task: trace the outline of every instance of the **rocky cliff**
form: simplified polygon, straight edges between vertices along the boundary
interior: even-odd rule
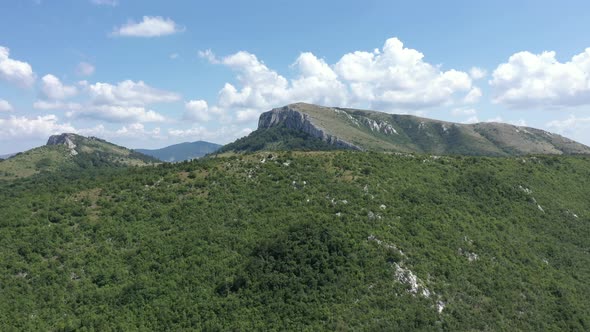
[[[74,149],[77,147],[74,141],[76,137],[76,135],[75,134],[67,133],[62,133],[64,134],[50,136],[46,145],[65,145],[70,150],[70,154],[72,155],[76,155],[79,153]]]
[[[259,118],[258,129],[268,129],[272,127],[282,125],[290,129],[298,130],[306,133],[325,142],[340,148],[359,150],[363,149],[349,142],[327,133],[325,129],[314,123],[309,115],[296,109],[291,104],[280,108],[276,108],[262,114]]]
[[[229,144],[221,150],[228,151],[254,151],[268,149],[296,149],[313,140],[320,142],[317,150],[337,148],[360,150],[407,153],[421,153],[441,155],[464,155],[509,156],[537,154],[590,154],[590,147],[584,145],[562,136],[539,129],[502,123],[485,123],[467,124],[455,123],[403,114],[395,114],[366,110],[322,106],[303,103],[295,103],[260,114],[258,129],[246,137],[241,139],[238,145]],[[277,133],[283,129],[292,132],[283,137]]]

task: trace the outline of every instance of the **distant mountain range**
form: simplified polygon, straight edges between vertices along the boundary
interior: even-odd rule
[[[0,155],[0,159],[7,159],[17,154],[18,153],[10,153],[12,154],[8,154]]]
[[[203,157],[207,154],[217,151],[222,145],[203,141],[197,141],[195,142],[187,142],[173,145],[158,149],[135,149],[135,151],[158,159],[162,161],[171,162],[181,161],[194,159]]]
[[[259,119],[258,129],[246,137],[223,147],[219,152],[243,152],[263,150],[317,150],[344,149],[414,153],[501,156],[536,154],[590,154],[589,147],[559,135],[538,129],[501,123],[489,123],[461,124],[430,119],[409,115],[390,114],[381,112],[297,103],[274,109],[262,114]]]
[[[95,137],[86,137],[69,133],[50,136],[47,144],[15,155],[9,159],[0,162],[0,179],[10,179],[27,177],[41,172],[70,171],[83,168],[106,167],[139,166],[150,165],[160,163],[157,159],[111,143]]]

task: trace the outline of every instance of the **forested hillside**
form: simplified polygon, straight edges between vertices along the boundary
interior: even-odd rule
[[[335,330],[509,331],[590,330],[590,158],[585,156],[488,158],[484,157],[446,157],[347,151],[323,152],[267,152],[140,168],[114,169],[94,168],[74,173],[40,173],[29,178],[0,182],[0,329],[4,331],[84,330]]]

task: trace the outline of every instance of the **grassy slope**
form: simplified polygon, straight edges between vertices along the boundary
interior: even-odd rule
[[[583,157],[490,158],[409,156],[353,152],[265,153],[148,168],[112,171],[66,179],[49,175],[0,185],[0,262],[0,324],[4,330],[107,329],[304,330],[588,330],[590,313],[590,241],[590,159]],[[432,293],[429,298],[414,294],[395,278],[395,263],[412,271]],[[447,304],[441,314],[435,310],[438,300]],[[478,260],[468,261],[468,253],[477,253]]]
[[[239,139],[220,148],[216,153],[241,152],[252,152],[264,150],[267,151],[291,150],[308,151],[316,151],[335,150],[337,148],[317,138],[312,137],[304,132],[291,129],[281,126],[277,126],[264,130],[256,130],[246,137]]]
[[[1,162],[0,163],[0,179],[11,179],[28,177],[43,171],[54,171],[68,165],[74,164],[68,150],[65,146],[43,146],[26,151]]]
[[[517,154],[533,154],[590,153],[590,148],[557,135],[552,135],[540,130],[497,123],[459,124],[407,115],[394,115],[380,112],[350,109],[338,109],[342,112],[336,112],[331,108],[302,103],[290,105],[302,111],[311,116],[315,124],[325,129],[331,134],[371,151],[387,151],[450,154],[504,156]],[[373,120],[384,121],[392,125],[396,130],[398,134],[384,134],[377,131],[372,131],[365,125],[358,122],[362,118],[368,118]]]
[[[222,146],[217,144],[201,141],[176,144],[174,145],[159,149],[135,149],[135,151],[158,158],[159,160],[171,162],[188,160],[202,157],[217,150]]]
[[[99,166],[143,166],[159,162],[155,159],[114,144],[98,139],[90,139],[76,135],[74,142],[77,146],[76,150],[79,154],[73,157],[65,145],[59,145],[43,146],[26,151],[1,162],[0,163],[0,180],[8,180],[32,176],[41,172],[54,172],[58,170],[75,169]]]

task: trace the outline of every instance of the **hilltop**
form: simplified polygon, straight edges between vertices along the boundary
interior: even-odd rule
[[[160,161],[153,158],[95,137],[86,137],[71,133],[49,136],[47,144],[15,155],[0,163],[0,179],[9,179],[27,177],[43,172],[50,172],[72,170],[104,166],[111,167],[152,165]]]
[[[538,129],[501,123],[487,123],[464,124],[448,122],[407,115],[391,114],[372,111],[333,107],[326,107],[302,103],[288,105],[263,113],[260,117],[257,130],[246,137],[223,147],[220,152],[233,151],[237,152],[265,150],[317,150],[344,149],[414,153],[496,156],[503,156],[537,154],[590,154],[590,148],[584,145],[559,135]]]
[[[158,149],[134,149],[134,151],[151,156],[165,162],[175,162],[200,158],[216,151],[221,147],[221,145],[203,141],[198,141],[194,142],[188,142],[172,145]]]

